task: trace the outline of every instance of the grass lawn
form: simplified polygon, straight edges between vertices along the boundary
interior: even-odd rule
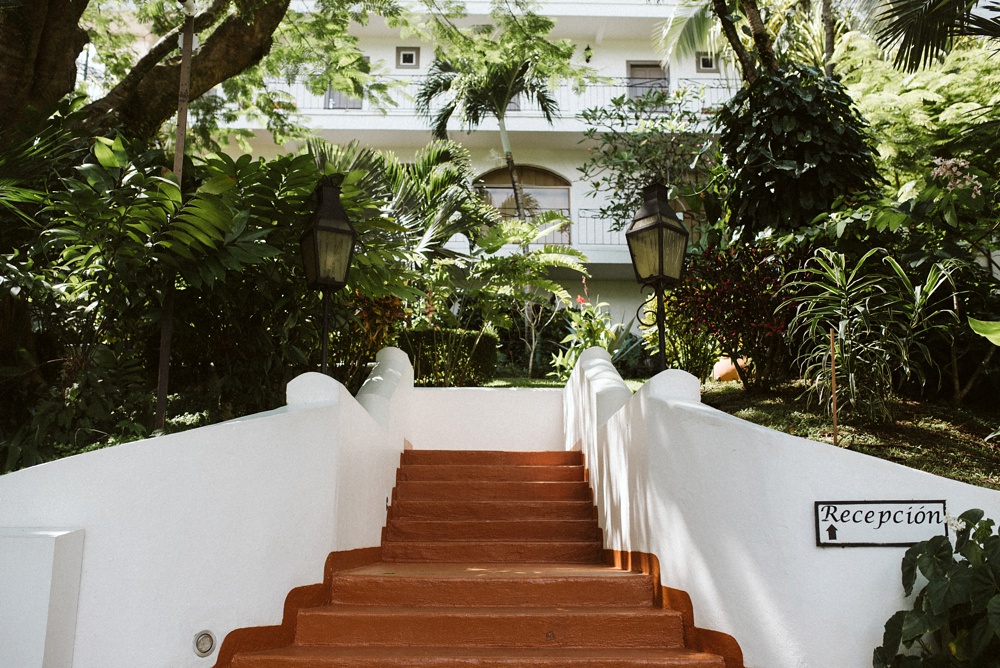
[[[839,446],[964,482],[1000,490],[1000,438],[988,442],[984,440],[1000,423],[1000,411],[987,412],[956,407],[946,403],[903,401],[896,406],[896,423],[880,426],[851,424],[839,425]],[[755,423],[809,439],[833,444],[833,433],[830,418],[798,398],[802,391],[802,385],[789,384],[763,396],[747,396],[737,383],[706,383],[701,390],[703,403]]]
[[[839,425],[839,446],[946,477],[981,486],[1000,490],[1000,436],[988,443],[984,440],[1000,423],[1000,410],[986,411],[955,407],[947,403],[904,401],[897,404],[896,423],[880,426],[851,424]],[[832,444],[833,434],[830,419],[815,407],[810,408],[798,398],[802,391],[802,385],[789,384],[759,396],[747,396],[738,383],[709,382],[702,386],[702,399],[705,404],[760,425],[813,440]],[[490,387],[562,387],[563,383],[550,379],[500,378],[492,382]],[[643,380],[625,380],[633,392],[642,385]]]

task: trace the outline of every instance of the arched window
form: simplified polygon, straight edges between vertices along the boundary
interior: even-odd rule
[[[559,211],[568,217],[570,213],[570,183],[555,173],[535,167],[515,167],[515,171],[525,196],[526,201],[522,203],[529,216],[546,211]],[[478,179],[477,184],[485,193],[488,201],[496,207],[505,216],[513,218],[517,215],[510,174],[507,168],[499,168],[486,173]]]

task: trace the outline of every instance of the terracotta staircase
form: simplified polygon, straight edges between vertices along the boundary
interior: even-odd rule
[[[232,668],[467,668],[628,668],[632,667],[721,668],[727,665],[720,655],[687,649],[685,639],[693,629],[682,613],[655,605],[653,577],[606,565],[600,531],[580,452],[404,451],[383,538],[382,562],[337,573],[330,581],[328,605],[298,610],[292,645],[278,649],[236,653]]]

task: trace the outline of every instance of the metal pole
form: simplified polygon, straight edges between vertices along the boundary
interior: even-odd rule
[[[666,371],[665,342],[665,323],[664,286],[660,285],[656,287],[657,305],[657,310],[656,321],[658,334],[659,352],[659,371]]]
[[[837,403],[836,365],[835,357],[836,353],[835,342],[835,330],[831,326],[830,331],[831,372],[831,388],[832,410],[833,434],[833,441],[834,447],[838,445]]]
[[[323,297],[323,331],[321,361],[321,373],[327,374],[329,326],[329,291],[325,289],[322,291]]]
[[[170,275],[165,289],[160,321],[160,346],[158,364],[157,394],[154,421],[154,428],[158,430],[164,429],[169,385],[169,365],[172,337],[175,291],[174,276]],[[187,120],[187,113],[194,28],[194,13],[188,13],[185,22],[182,50],[178,108],[177,137],[175,145],[174,172],[179,188],[182,188],[183,166]]]
[[[190,87],[191,60],[193,48],[194,26],[194,13],[189,13],[186,18],[184,27],[182,49],[178,106],[177,129],[175,146],[174,171],[180,185],[182,180],[183,160],[185,149]]]

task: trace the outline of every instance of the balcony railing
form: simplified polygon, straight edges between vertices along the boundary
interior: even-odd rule
[[[569,85],[560,85],[553,92],[563,118],[573,117],[587,109],[607,106],[616,97],[638,94],[653,87],[674,90],[683,87],[702,93],[693,111],[708,114],[733,96],[737,89],[730,82],[716,77],[696,79],[664,79],[662,85],[653,86],[648,80],[618,79],[608,83],[587,85],[583,90],[575,90]],[[269,89],[286,93],[294,100],[299,111],[305,113],[342,113],[346,114],[369,113],[396,115],[412,115],[415,111],[414,99],[423,79],[419,76],[398,76],[388,78],[390,85],[388,95],[389,103],[379,105],[368,99],[356,99],[332,89],[317,95],[302,81],[290,83],[272,80],[267,83]],[[541,117],[541,112],[532,106],[515,101],[508,110],[509,117]]]
[[[599,216],[597,210],[591,209],[580,209],[571,222],[557,229],[542,237],[529,246],[539,246],[543,244],[561,244],[584,250],[588,247],[603,246],[626,246],[625,231],[609,231],[610,222]],[[569,217],[569,211],[561,210],[562,214]]]

